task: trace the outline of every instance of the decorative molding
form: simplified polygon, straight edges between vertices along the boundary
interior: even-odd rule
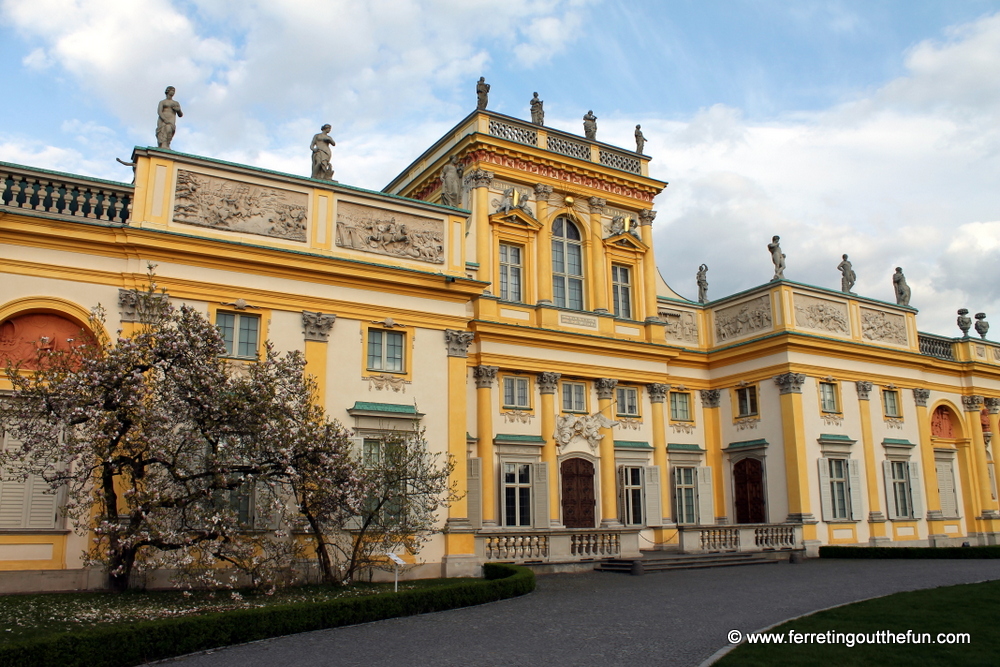
[[[558,418],[554,438],[560,448],[564,448],[571,443],[574,439],[581,438],[589,444],[592,450],[596,453],[603,437],[601,428],[613,428],[618,423],[609,419],[598,413],[593,415],[563,415]]]
[[[797,393],[801,394],[801,387],[807,377],[803,374],[790,372],[773,377],[774,381],[779,387],[779,394]]]
[[[404,328],[408,326],[404,324],[396,322],[390,317],[387,317],[383,320],[374,320],[369,322],[372,324],[380,324],[386,328],[390,329],[396,327]]]
[[[598,399],[605,400],[613,399],[615,389],[618,383],[618,379],[604,378],[600,378],[595,381],[595,385],[598,395]]]
[[[330,331],[335,322],[337,314],[326,314],[319,312],[302,311],[302,320],[304,337],[306,341],[328,342]]]
[[[984,399],[985,406],[990,414],[996,414],[1000,413],[1000,398],[992,397],[988,397]]]
[[[885,417],[884,422],[887,427],[899,430],[902,430],[904,422],[902,418],[889,417]]]
[[[481,365],[473,367],[473,373],[477,388],[491,388],[496,378],[499,368],[496,366]]]
[[[930,390],[925,388],[919,388],[919,387],[912,390],[916,406],[919,407],[927,407],[927,402],[930,396]]]
[[[517,410],[509,410],[502,413],[505,423],[519,423],[530,424],[531,420],[534,416],[533,414],[527,411]]]
[[[465,186],[469,189],[473,189],[481,187],[489,187],[494,179],[494,173],[490,171],[480,169],[476,169],[465,175],[464,180]]]
[[[873,387],[873,382],[861,380],[855,382],[855,384],[859,400],[870,401],[870,393]]]
[[[765,295],[715,311],[714,315],[716,338],[720,342],[772,328],[772,315],[770,295]]]
[[[468,357],[468,348],[475,336],[474,332],[446,329],[444,333],[447,350],[447,356],[466,358]]]
[[[822,413],[822,419],[825,425],[834,426],[841,426],[844,419],[842,415],[834,413]]]
[[[537,383],[541,394],[555,394],[557,391],[559,381],[561,377],[561,373],[549,372],[543,372],[538,375]]]
[[[721,398],[721,390],[718,389],[700,390],[703,409],[704,408],[717,408],[720,406]]]
[[[746,417],[734,421],[734,424],[739,431],[748,430],[755,430],[760,422],[760,417]]]
[[[249,304],[244,298],[239,298],[232,302],[220,303],[220,305],[225,306],[231,307],[236,310],[241,311],[249,309],[260,309],[260,306],[254,305]]]
[[[118,302],[122,323],[131,322],[140,322],[143,316],[139,309],[142,302],[139,291],[133,290],[119,289],[118,294]],[[169,297],[164,293],[154,293],[151,298],[156,299],[165,300]]]
[[[695,428],[694,424],[686,422],[674,422],[670,424],[671,430],[675,433],[681,433],[690,434],[695,432]]]
[[[670,384],[655,383],[651,383],[646,385],[647,390],[651,403],[662,403],[665,401],[666,395],[670,388]]]
[[[626,429],[637,430],[641,429],[643,423],[641,419],[629,417],[618,418],[617,423]]]
[[[369,383],[369,391],[375,389],[380,391],[390,389],[395,392],[405,394],[405,386],[412,383],[410,381],[398,376],[387,374],[379,374],[362,378]]]
[[[982,408],[984,400],[983,396],[979,395],[969,395],[962,397],[963,406],[965,411],[970,412],[979,412]]]

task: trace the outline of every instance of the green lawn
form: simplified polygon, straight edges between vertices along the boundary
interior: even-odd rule
[[[821,612],[777,626],[770,631],[785,636],[784,644],[744,644],[726,655],[717,665],[731,667],[779,667],[785,665],[915,666],[930,667],[945,667],[1000,664],[1000,581],[994,581],[901,593]],[[824,633],[831,631],[847,633],[875,633],[879,631],[929,633],[932,643],[940,633],[969,633],[972,642],[961,644],[928,643],[914,644],[893,643],[855,645],[810,643],[788,644],[789,631],[800,633]]]
[[[282,589],[271,595],[260,593],[221,591],[212,592],[204,591],[187,592],[177,591],[132,591],[117,595],[102,592],[88,593],[60,593],[0,596],[0,645],[24,639],[30,639],[98,626],[126,625],[134,622],[215,612],[308,602],[321,602],[335,599],[372,595],[393,590],[393,583],[358,583],[349,587],[309,586]],[[400,591],[435,586],[461,580],[430,579],[401,582]]]

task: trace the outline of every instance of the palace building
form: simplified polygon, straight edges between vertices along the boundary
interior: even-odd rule
[[[222,327],[233,362],[254,359],[267,339],[279,350],[303,350],[327,412],[365,439],[388,429],[424,428],[434,450],[455,457],[454,480],[464,495],[440,517],[441,532],[414,558],[413,576],[475,576],[484,562],[583,563],[655,549],[692,551],[806,551],[828,544],[897,545],[993,544],[1000,529],[991,440],[1000,416],[1000,343],[920,333],[915,308],[781,279],[704,304],[684,299],[663,282],[653,257],[654,198],[667,184],[648,176],[648,156],[482,109],[469,114],[379,192],[156,148],[135,148],[133,185],[0,162],[0,359],[29,360],[40,340],[55,346],[86,324],[91,307],[104,304],[111,332],[137,319],[126,290],[144,286],[150,261],[173,302],[195,305]],[[0,571],[0,590],[94,587],[101,578],[81,566],[85,540],[58,513],[59,498],[31,479],[0,482]]]

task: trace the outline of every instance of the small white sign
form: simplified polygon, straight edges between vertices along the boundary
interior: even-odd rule
[[[388,557],[397,565],[405,565],[406,563],[397,555],[390,552],[385,554]]]

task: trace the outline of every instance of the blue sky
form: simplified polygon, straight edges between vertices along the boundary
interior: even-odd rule
[[[125,180],[131,176],[113,157],[127,158],[133,145],[154,144],[155,107],[166,85],[174,85],[184,111],[173,148],[306,175],[309,169],[308,141],[324,121],[334,125],[336,179],[377,190],[475,105],[474,81],[483,74],[491,84],[490,108],[526,119],[533,90],[545,101],[547,125],[578,132],[584,111],[595,110],[601,140],[629,147],[635,122],[643,123],[653,175],[671,184],[657,200],[656,251],[663,276],[679,293],[693,297],[697,264],[708,263],[712,299],[767,281],[771,268],[765,242],[780,233],[792,280],[838,288],[840,254],[850,253],[862,295],[892,301],[891,269],[905,267],[923,330],[953,334],[956,308],[1000,314],[1000,190],[995,186],[1000,153],[1000,2],[756,2],[510,0],[502,4],[469,0],[347,2],[334,0],[0,0],[0,160]]]

